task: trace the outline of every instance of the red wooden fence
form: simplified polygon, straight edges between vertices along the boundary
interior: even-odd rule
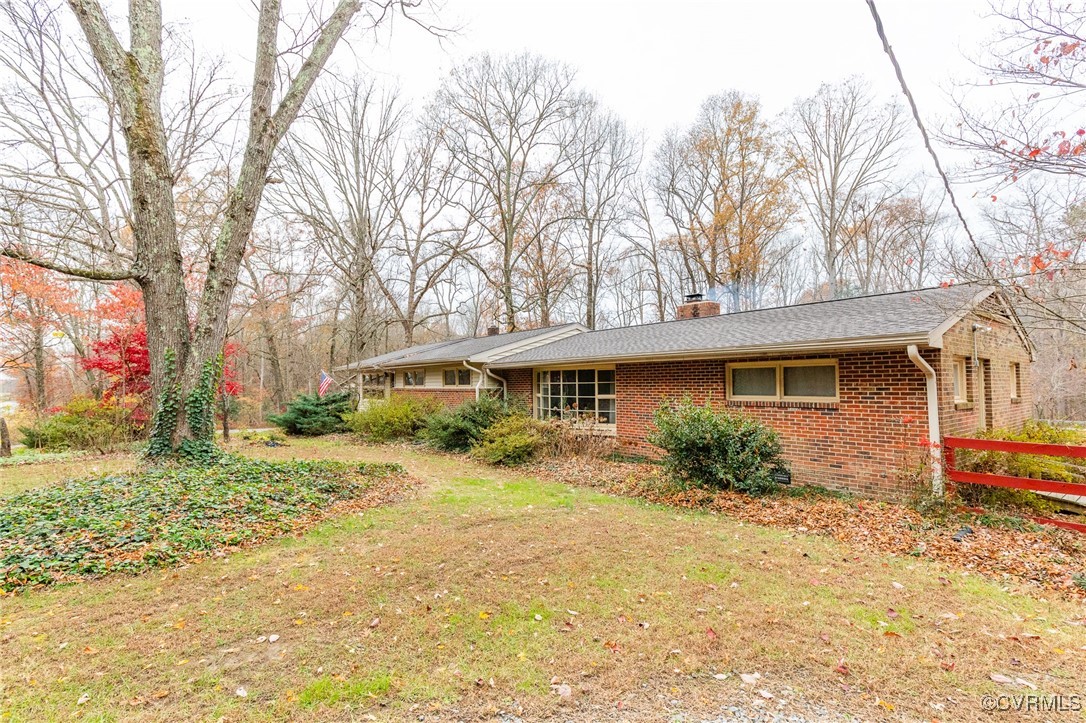
[[[1086,484],[1078,484],[987,473],[963,471],[955,468],[955,449],[963,449],[1017,453],[1086,459],[1086,446],[1080,446],[955,437],[943,437],[943,443],[946,478],[952,482],[984,485],[1086,497]],[[1029,517],[1034,522],[1051,525],[1086,533],[1086,524],[1066,520],[1038,517]]]

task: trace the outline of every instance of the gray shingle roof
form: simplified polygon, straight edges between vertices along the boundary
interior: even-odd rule
[[[380,365],[392,363],[411,354],[434,349],[462,341],[462,339],[451,339],[447,340],[414,346],[365,359],[361,361],[355,362],[336,368],[336,370],[348,370],[364,368],[373,368]]]
[[[875,343],[880,338],[916,337],[911,343],[924,343],[928,335],[950,319],[959,316],[985,289],[973,285],[954,286],[836,300],[582,333],[509,356],[492,365],[498,367],[532,366],[542,363],[559,363],[697,354],[781,350],[839,346],[844,347]]]
[[[527,342],[533,338],[578,326],[574,324],[561,325],[489,336],[467,337],[411,347],[350,364],[351,369],[373,368],[378,366],[387,367],[417,366],[448,363],[459,363],[508,345]]]

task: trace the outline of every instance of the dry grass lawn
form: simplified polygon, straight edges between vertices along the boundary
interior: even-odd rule
[[[952,574],[927,561],[862,555],[830,540],[752,526],[707,514],[679,512],[549,483],[422,452],[315,440],[282,448],[242,447],[248,454],[400,461],[426,485],[405,503],[328,522],[300,538],[283,540],[168,572],[110,579],[0,599],[0,720],[240,720],[469,719],[511,714],[530,720],[662,720],[679,712],[710,715],[731,704],[789,710],[799,699],[868,719],[989,720],[980,703],[983,694],[1030,692],[991,681],[993,672],[1025,680],[1045,694],[1083,694],[1086,677],[1086,630],[1080,605],[1007,594],[976,576]],[[570,686],[568,699],[555,694],[553,682]],[[762,675],[754,685],[742,683],[739,673]]]

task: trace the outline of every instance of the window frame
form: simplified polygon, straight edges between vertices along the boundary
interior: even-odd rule
[[[471,371],[465,367],[454,367],[442,369],[442,386],[452,388],[472,387],[471,376]],[[453,373],[455,382],[451,384],[447,381],[446,377],[449,373]],[[460,382],[461,374],[467,374],[467,382]]]
[[[953,402],[956,404],[966,404],[970,402],[971,398],[969,384],[968,363],[968,359],[964,357],[954,357],[952,361],[952,390]],[[960,390],[961,396],[958,395]]]
[[[816,358],[791,360],[769,361],[730,362],[725,365],[726,397],[728,401],[743,402],[764,402],[787,403],[798,402],[821,403],[840,403],[840,379],[839,360],[835,358]],[[787,396],[784,392],[784,367],[810,367],[812,366],[832,366],[834,370],[834,396]],[[775,369],[776,392],[774,396],[734,394],[732,370],[737,368],[771,368]]]
[[[1010,362],[1009,367],[1011,376],[1010,395],[1010,399],[1014,401],[1020,400],[1022,387],[1021,380],[1021,364],[1018,362]]]
[[[420,369],[404,370],[402,373],[402,385],[404,388],[411,387],[422,387],[426,386],[426,372],[425,368],[418,368]],[[412,381],[408,383],[409,374]]]
[[[595,420],[585,421],[578,415],[571,420],[567,420],[565,413],[558,419],[562,421],[572,421],[574,427],[595,428],[610,432],[617,429],[618,410],[617,399],[617,377],[611,383],[615,389],[615,393],[609,394],[599,394],[599,371],[615,373],[615,367],[611,365],[593,366],[583,365],[569,366],[571,365],[533,368],[533,393],[532,397],[533,417],[541,421],[547,421],[555,417],[543,418],[541,375],[556,372],[575,371],[594,371],[595,401]],[[599,415],[599,403],[600,399],[613,401],[613,413],[615,421],[611,423],[598,421]],[[565,383],[560,381],[559,385]]]

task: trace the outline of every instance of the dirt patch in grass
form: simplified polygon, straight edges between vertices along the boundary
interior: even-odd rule
[[[810,534],[825,535],[859,550],[902,557],[932,559],[951,569],[979,573],[1000,584],[1014,588],[1032,588],[1074,599],[1086,599],[1086,535],[1056,528],[1016,529],[980,524],[974,515],[956,515],[943,519],[925,517],[911,507],[832,495],[786,493],[754,498],[738,493],[679,488],[665,481],[657,465],[576,459],[535,464],[530,471],[542,478],[675,507],[708,511],[746,522]],[[967,524],[972,532],[957,540],[953,537]]]
[[[732,705],[789,714],[812,706],[869,719],[989,720],[980,703],[982,694],[1031,692],[1022,684],[995,683],[992,674],[1022,679],[1046,695],[1080,693],[1086,662],[1081,605],[1006,593],[973,574],[951,573],[927,560],[877,554],[821,536],[756,525],[703,511],[681,511],[549,482],[408,448],[378,448],[324,441],[252,452],[277,459],[306,457],[399,462],[428,484],[405,503],[330,518],[307,533],[161,573],[109,579],[0,600],[0,709],[23,721],[74,716],[108,720],[355,720],[489,720],[506,713],[528,720],[663,720],[675,716],[718,715]]]

